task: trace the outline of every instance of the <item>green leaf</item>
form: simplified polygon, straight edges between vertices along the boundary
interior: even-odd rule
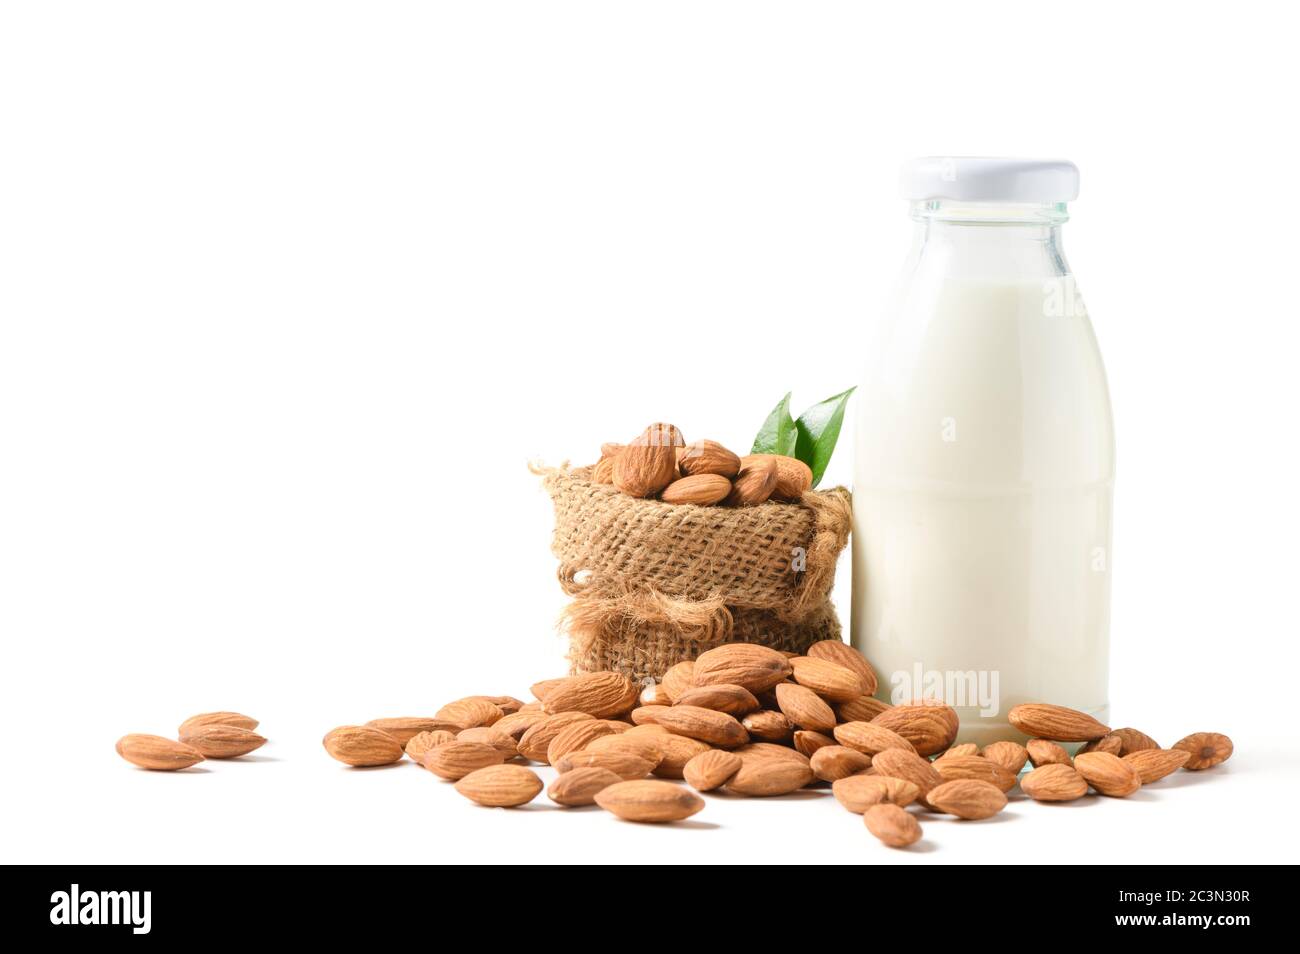
[[[797,443],[794,455],[810,467],[813,477],[812,486],[817,487],[830,460],[839,436],[847,403],[855,388],[851,388],[809,408],[801,414],[796,424],[797,432]]]
[[[787,393],[771,412],[755,438],[750,454],[775,454],[794,456],[798,438],[796,425],[790,414],[789,405],[791,394]]]

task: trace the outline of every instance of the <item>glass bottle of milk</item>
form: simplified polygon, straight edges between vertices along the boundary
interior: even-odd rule
[[[962,722],[961,740],[981,743],[1018,736],[1005,717],[1011,706],[1023,701],[1051,701],[1107,719],[1111,521],[1114,462],[1112,420],[1106,378],[1091,324],[1063,252],[1060,236],[1068,202],[1078,195],[1078,169],[1070,162],[975,158],[911,160],[903,169],[904,195],[912,204],[916,241],[893,309],[882,326],[859,397],[854,498],[852,639],[878,669],[886,701],[939,696],[958,709]]]

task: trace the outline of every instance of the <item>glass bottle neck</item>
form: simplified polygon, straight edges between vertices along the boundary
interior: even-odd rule
[[[942,200],[925,200],[913,203],[912,216],[916,226],[915,255],[917,268],[934,276],[996,280],[1013,280],[1063,276],[1070,273],[1061,244],[1061,225],[1069,219],[1064,203],[1044,204],[1007,204]]]

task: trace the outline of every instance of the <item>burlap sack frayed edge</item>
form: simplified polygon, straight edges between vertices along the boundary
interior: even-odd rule
[[[711,643],[731,640],[750,641],[800,653],[818,639],[839,638],[840,626],[829,599],[837,559],[846,544],[851,520],[850,495],[844,488],[807,493],[799,504],[768,504],[752,508],[688,507],[632,498],[610,486],[591,483],[588,469],[531,467],[542,476],[557,511],[553,550],[560,561],[558,575],[565,592],[576,597],[559,622],[571,641],[570,659],[575,670],[615,669],[644,680],[658,678],[670,664],[697,655]],[[804,548],[805,569],[796,573],[787,562],[794,545]]]

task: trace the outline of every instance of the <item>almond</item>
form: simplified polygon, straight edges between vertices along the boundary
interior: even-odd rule
[[[670,701],[674,701],[694,685],[695,661],[683,661],[672,666],[664,674],[661,684]],[[726,680],[717,680],[722,683]]]
[[[706,651],[698,657],[692,670],[693,685],[735,684],[757,694],[782,682],[792,673],[792,667],[784,655],[767,647],[744,643],[730,643]]]
[[[872,757],[872,770],[877,774],[901,779],[917,786],[919,799],[924,802],[928,792],[946,780],[927,760],[914,753],[891,747],[882,751]]]
[[[1099,739],[1091,741],[1082,746],[1076,754],[1098,751],[1110,753],[1118,756],[1122,753],[1123,743],[1122,739],[1117,733],[1109,733]]]
[[[738,474],[741,464],[740,458],[718,442],[707,440],[699,440],[686,445],[678,460],[679,471],[686,476],[703,475],[717,475],[728,479],[728,483]]]
[[[1040,703],[1028,703],[1015,706],[1008,713],[1009,723],[1027,735],[1059,742],[1080,741],[1092,741],[1108,734],[1110,729],[1088,714],[1062,706]]]
[[[876,673],[866,658],[851,646],[839,640],[832,640],[817,641],[808,648],[807,655],[813,658],[825,660],[855,671],[864,682],[863,696],[872,697],[877,690],[878,684]]]
[[[368,726],[342,726],[333,730],[324,737],[323,744],[328,753],[337,760],[353,766],[369,767],[394,763],[402,758],[403,750],[396,739],[381,730]]]
[[[919,795],[919,788],[911,782],[893,777],[858,774],[832,782],[832,794],[849,811],[860,814],[873,805],[889,802],[902,807],[912,803]]]
[[[921,828],[915,817],[896,805],[887,802],[867,808],[863,816],[865,825],[869,831],[883,843],[890,847],[901,848],[909,846],[919,840],[922,836]]]
[[[809,688],[794,683],[782,683],[776,687],[777,702],[781,710],[794,725],[816,731],[832,731],[836,724],[835,714],[828,704]]]
[[[664,758],[664,746],[654,738],[646,735],[627,732],[602,736],[591,741],[583,751],[588,752],[601,752],[622,753],[638,757],[650,763],[652,771]]]
[[[769,463],[776,468],[776,483],[771,495],[773,499],[785,502],[797,501],[812,486],[812,473],[808,465],[794,457],[771,454],[750,454],[739,459],[742,469],[748,464]]]
[[[232,725],[211,724],[194,728],[187,733],[182,734],[179,741],[196,749],[206,758],[221,759],[236,758],[247,754],[262,746],[268,740],[251,730]]]
[[[976,780],[990,783],[1003,792],[1008,791],[1016,785],[1016,775],[1000,764],[981,756],[964,756],[960,755],[937,760],[932,764],[933,768],[945,781],[962,780]]]
[[[1137,791],[1142,786],[1140,775],[1133,765],[1108,752],[1078,753],[1074,759],[1074,768],[1088,783],[1094,789],[1103,795],[1114,797],[1125,797]]]
[[[1227,736],[1217,733],[1194,733],[1177,742],[1172,748],[1189,752],[1190,757],[1183,767],[1188,770],[1198,771],[1214,767],[1229,759],[1233,753],[1233,743]]]
[[[1149,736],[1134,728],[1127,727],[1113,730],[1111,734],[1120,738],[1121,742],[1121,749],[1119,753],[1122,757],[1134,752],[1160,748],[1159,744]]]
[[[1023,792],[1032,799],[1043,802],[1062,802],[1075,800],[1087,794],[1088,784],[1082,776],[1069,764],[1052,762],[1046,762],[1030,772],[1021,779],[1020,785]]]
[[[370,720],[366,725],[384,732],[393,737],[403,747],[416,735],[422,732],[443,731],[458,731],[461,727],[457,722],[443,719],[416,717],[400,717]]]
[[[644,687],[638,697],[639,706],[658,705],[671,705],[673,702],[662,683],[653,683]]]
[[[554,766],[567,754],[583,750],[592,742],[598,738],[612,734],[614,730],[603,720],[584,721],[580,720],[561,728],[548,744],[545,761]]]
[[[793,741],[795,750],[801,754],[811,759],[812,755],[821,748],[835,745],[835,740],[828,735],[810,730],[798,730],[793,733]]]
[[[977,820],[989,818],[1001,811],[1008,804],[1004,790],[988,782],[975,779],[957,779],[945,782],[931,790],[927,797],[929,804],[937,810],[968,820]]]
[[[522,709],[515,713],[505,715],[503,718],[492,724],[491,728],[495,729],[513,738],[517,743],[526,731],[534,725],[551,716],[542,709],[532,710]]]
[[[592,470],[592,482],[597,484],[610,485],[614,484],[614,472],[615,456],[603,458],[595,464]]]
[[[453,732],[442,730],[436,731],[419,733],[409,740],[404,749],[406,755],[413,761],[423,767],[423,756],[429,749],[457,740]]]
[[[672,706],[660,705],[651,705],[649,706],[637,706],[629,715],[634,726],[639,727],[647,725],[657,725],[659,714],[668,710]]]
[[[677,463],[675,449],[671,446],[634,444],[627,447],[614,459],[612,467],[612,483],[618,490],[633,497],[644,498],[652,497],[667,488],[677,477]]]
[[[869,722],[892,706],[869,695],[864,695],[853,701],[841,704],[835,707],[840,722],[852,722],[856,721]]]
[[[1186,764],[1191,758],[1190,752],[1180,749],[1140,749],[1123,756],[1123,760],[1135,768],[1143,785],[1151,784],[1167,776]]]
[[[656,823],[678,821],[694,815],[704,807],[704,800],[686,788],[667,782],[650,780],[646,781],[623,781],[604,788],[595,795],[596,804],[620,818],[628,821]]]
[[[708,506],[720,503],[730,494],[732,487],[731,481],[725,477],[713,474],[698,474],[677,479],[662,490],[661,499],[667,504]]]
[[[1060,764],[1072,767],[1072,760],[1068,752],[1061,746],[1054,742],[1041,739],[1030,739],[1025,746],[1030,762],[1036,767],[1040,767],[1050,764]]]
[[[833,744],[820,747],[810,755],[810,766],[815,776],[822,781],[832,782],[852,776],[869,768],[871,764],[871,756],[846,746]]]
[[[533,800],[544,786],[537,774],[524,766],[502,764],[489,766],[472,771],[456,782],[455,787],[458,792],[478,804],[489,807],[517,807]]]
[[[688,705],[710,709],[737,717],[758,709],[759,703],[752,693],[743,687],[732,684],[716,684],[707,686],[693,687],[683,692],[675,702],[680,705]]]
[[[604,768],[614,773],[624,780],[643,778],[648,776],[657,763],[628,752],[581,750],[563,755],[553,764],[561,774],[580,768]]]
[[[568,677],[561,677],[559,678],[542,680],[535,683],[530,687],[530,691],[537,700],[544,703],[547,694],[555,688],[566,681]]]
[[[458,731],[462,729],[493,724],[504,716],[503,710],[479,697],[467,697],[449,703],[441,708],[435,715],[435,719],[445,724],[437,725],[436,728],[449,729],[454,728]]]
[[[975,756],[979,755],[979,746],[973,743],[966,743],[952,746],[939,754],[938,759],[956,756]]]
[[[1009,741],[997,741],[986,746],[981,754],[987,759],[1001,765],[1014,775],[1018,775],[1026,763],[1029,757],[1027,749],[1018,743]]]
[[[455,741],[428,749],[422,759],[422,764],[430,771],[441,778],[454,781],[461,779],[475,770],[502,763],[505,759],[501,752],[492,746],[481,743]]]
[[[507,715],[519,712],[524,708],[525,704],[521,699],[508,695],[481,695],[470,698],[478,698],[483,700],[498,707],[503,713]]]
[[[783,758],[757,757],[743,757],[741,769],[726,783],[727,791],[743,796],[764,797],[788,794],[812,782],[815,778],[807,760],[797,761]]]
[[[767,742],[781,742],[791,739],[795,727],[783,713],[771,710],[760,710],[747,715],[740,721],[752,738]]]
[[[663,778],[679,779],[684,777],[684,769],[686,764],[697,755],[710,750],[710,746],[703,742],[685,736],[666,733],[655,740],[662,746],[662,758],[653,771],[653,775]]]
[[[117,741],[116,750],[121,757],[141,768],[160,771],[171,771],[188,768],[204,760],[204,755],[197,749],[184,743],[154,735],[144,734],[127,734]]]
[[[515,739],[493,726],[474,727],[460,731],[456,736],[456,741],[469,742],[475,742],[489,745],[497,749],[502,755],[504,759],[508,760],[516,757],[518,753],[517,744]]]
[[[700,753],[689,760],[683,770],[683,775],[687,783],[700,792],[716,789],[727,783],[742,767],[743,758],[733,752],[718,750],[711,750]]]
[[[729,748],[744,744],[749,741],[748,733],[734,717],[725,713],[679,702],[656,715],[656,723],[666,728],[672,733],[696,739],[718,747]]]
[[[806,656],[790,658],[795,682],[812,690],[829,702],[840,703],[851,702],[866,693],[866,684],[858,672],[833,662]]]
[[[558,804],[568,807],[579,807],[595,804],[595,795],[605,788],[623,781],[621,777],[608,769],[600,768],[576,768],[557,777],[547,790],[548,797]]]
[[[546,762],[548,749],[551,742],[564,728],[577,722],[595,721],[593,716],[583,712],[564,712],[547,716],[524,732],[517,744],[519,754],[530,760],[538,762]]]
[[[836,740],[842,744],[872,757],[885,749],[896,748],[915,753],[916,750],[912,743],[897,733],[875,723],[859,722],[848,722],[835,727],[834,734]]]
[[[959,719],[954,709],[940,702],[926,700],[903,705],[895,705],[874,718],[871,723],[892,730],[911,742],[919,755],[930,755],[943,751],[953,743],[959,729]]]
[[[258,720],[237,712],[225,711],[216,711],[194,716],[186,720],[179,726],[178,735],[184,735],[201,726],[216,724],[233,726],[249,730],[255,730],[259,724]]]
[[[733,751],[746,759],[758,759],[763,758],[790,761],[805,765],[809,765],[809,758],[787,746],[764,742],[746,744]]]
[[[680,430],[674,425],[666,423],[655,423],[650,425],[636,438],[631,442],[632,446],[663,446],[677,448],[685,446],[684,438]]]
[[[777,486],[778,471],[775,462],[767,459],[752,459],[747,463],[743,462],[739,471],[733,482],[732,490],[724,502],[732,506],[754,506],[765,502],[771,497]]]
[[[595,672],[570,677],[548,691],[547,696],[543,701],[546,711],[553,713],[572,711],[585,712],[598,719],[605,718],[628,712],[636,705],[639,693],[632,681],[622,674],[611,672]]]

